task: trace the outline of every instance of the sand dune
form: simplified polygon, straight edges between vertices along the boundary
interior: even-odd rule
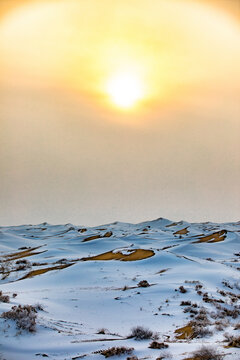
[[[11,311],[12,307],[21,305],[20,311],[33,311],[23,305],[30,305],[34,307],[32,321],[36,321],[34,333],[18,327],[17,322],[12,319],[0,317],[0,358],[24,360],[31,360],[46,357],[53,360],[74,359],[82,358],[96,360],[104,358],[101,351],[114,347],[134,348],[133,353],[139,359],[154,359],[159,358],[180,360],[193,359],[192,352],[203,344],[211,346],[222,355],[224,360],[239,360],[240,354],[236,339],[240,313],[239,282],[239,258],[240,223],[223,223],[225,224],[175,222],[160,218],[153,221],[147,221],[139,224],[115,223],[91,228],[68,225],[53,225],[45,224],[10,227],[1,227],[0,258],[0,314]],[[153,332],[155,341],[158,334],[160,345],[150,346],[152,339],[137,341],[130,336],[132,326],[144,326]],[[231,342],[224,337],[224,333],[230,334],[235,340]],[[119,359],[126,360],[126,355],[122,355]]]

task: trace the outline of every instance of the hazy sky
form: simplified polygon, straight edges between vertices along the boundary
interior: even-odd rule
[[[193,0],[94,0],[86,1],[72,0],[40,1],[0,0],[0,225],[48,222],[94,225],[115,221],[135,222],[160,217],[166,217],[173,220],[202,221],[240,221],[240,8],[238,0],[201,1]],[[124,107],[114,100],[118,96],[120,101],[136,91],[135,87],[141,90],[132,106]],[[116,95],[109,85],[118,86]]]

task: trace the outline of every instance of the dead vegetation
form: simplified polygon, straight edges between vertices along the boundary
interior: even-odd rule
[[[136,285],[139,287],[149,287],[150,285],[147,280],[142,280]]]
[[[180,304],[180,306],[190,306],[191,305],[191,301],[182,301]]]
[[[219,319],[221,320],[217,320],[215,323],[215,329],[218,331],[224,331],[229,325],[230,324],[228,319]]]
[[[202,347],[194,352],[193,353],[193,357],[190,359],[195,360],[222,360],[223,358],[223,356],[213,348],[212,347],[202,346]]]
[[[15,267],[15,271],[20,271],[25,270],[29,268],[31,268],[32,265],[31,264],[28,260],[24,259],[19,259],[21,260],[17,260],[15,264],[18,266]]]
[[[153,332],[149,329],[142,326],[136,326],[131,329],[131,334],[128,336],[131,338],[135,338],[135,340],[140,340],[151,339],[153,335]]]
[[[10,299],[11,298],[7,295],[4,295],[0,289],[0,302],[7,303],[9,303]]]
[[[114,356],[119,356],[129,354],[131,354],[134,349],[132,348],[128,348],[123,346],[121,347],[112,347],[105,350],[100,350],[99,353],[107,358]]]
[[[165,349],[169,347],[169,345],[164,343],[165,342],[152,341],[149,346],[149,348],[156,349]]]
[[[240,348],[240,336],[236,336],[232,335],[226,333],[225,335],[224,333],[224,336],[227,342],[228,342],[227,347],[233,347]]]
[[[104,328],[101,328],[97,330],[97,334],[104,334],[104,335],[109,333],[109,331],[108,330]]]
[[[185,289],[184,286],[180,286],[178,290],[182,293],[186,293],[187,291],[186,287]]]
[[[170,352],[166,351],[162,351],[161,354],[162,355],[160,355],[155,359],[158,360],[165,360],[170,359],[168,360],[172,359],[172,356]]]
[[[37,311],[35,307],[30,305],[20,305],[16,306],[13,306],[10,311],[4,312],[1,315],[2,318],[7,319],[14,320],[16,323],[17,328],[21,330],[25,330],[31,332],[35,332],[36,330],[36,325]]]

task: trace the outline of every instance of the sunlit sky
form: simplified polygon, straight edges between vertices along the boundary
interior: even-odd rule
[[[240,212],[240,6],[239,0],[88,0],[0,0],[0,225],[47,222],[95,225],[116,221],[136,222],[161,217],[177,220],[198,221],[238,221]]]

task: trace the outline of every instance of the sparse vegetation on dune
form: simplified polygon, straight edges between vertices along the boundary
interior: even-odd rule
[[[165,349],[169,347],[169,345],[162,342],[154,341],[153,341],[149,344],[149,348],[156,349]]]
[[[239,328],[240,302],[236,253],[236,241],[240,232],[240,222],[235,232],[234,225],[223,225],[232,229],[226,233],[226,239],[215,244],[208,241],[195,243],[198,239],[208,235],[211,242],[211,231],[217,232],[222,230],[221,225],[193,224],[181,223],[167,227],[168,221],[161,225],[151,225],[111,224],[96,228],[89,228],[83,232],[75,230],[68,231],[69,225],[59,226],[44,225],[44,231],[40,227],[16,227],[17,236],[11,227],[6,229],[7,237],[12,231],[13,239],[6,256],[1,251],[0,274],[1,279],[0,302],[0,341],[13,359],[19,348],[20,360],[31,360],[35,357],[51,357],[53,353],[59,353],[59,360],[85,358],[91,360],[103,358],[118,358],[124,360],[138,360],[148,358],[154,360],[220,360],[225,359],[238,360],[240,341],[238,332]],[[176,232],[187,227],[189,233],[182,235],[181,242]],[[28,344],[29,337],[33,341],[27,352],[23,350]],[[91,241],[81,241],[91,236],[98,236]],[[44,343],[52,353],[40,348]],[[206,343],[210,345],[197,349],[200,343]],[[74,348],[74,352],[70,355],[70,348]],[[5,230],[0,228],[2,237]],[[19,242],[22,235],[23,243]],[[141,229],[147,229],[144,234]]]
[[[194,360],[221,360],[223,359],[223,355],[221,354],[213,348],[211,347],[203,346],[197,350],[193,352],[191,359]]]
[[[240,348],[240,335],[236,336],[235,335],[231,335],[226,333],[224,335],[227,342],[227,346],[229,347],[233,347]]]
[[[97,351],[106,358],[108,358],[114,356],[119,356],[123,355],[130,354],[132,353],[134,349],[132,348],[130,348],[122,346],[120,347],[112,347],[105,350],[103,350]]]
[[[13,306],[10,311],[4,312],[1,315],[2,318],[7,319],[14,320],[16,323],[17,328],[21,330],[25,330],[31,332],[35,332],[36,330],[36,326],[37,312],[36,308],[30,305],[20,305],[16,306]]]
[[[4,295],[0,289],[0,302],[9,303],[10,299],[11,298],[7,295]]]
[[[140,340],[151,339],[153,335],[153,332],[149,329],[145,327],[141,326],[136,326],[131,329],[131,333],[130,333],[129,337],[135,338],[136,340]]]

